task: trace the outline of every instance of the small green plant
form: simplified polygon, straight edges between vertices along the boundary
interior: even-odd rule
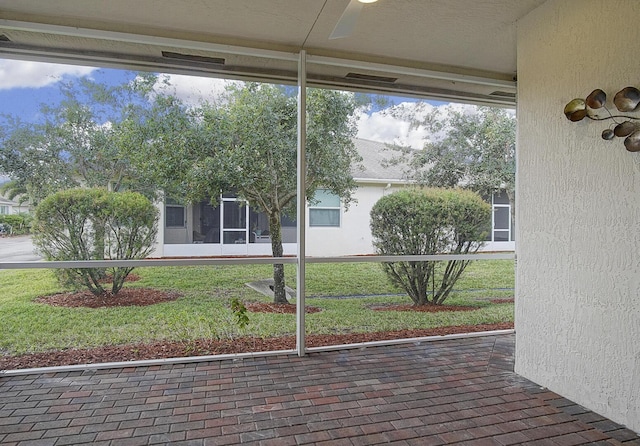
[[[243,303],[240,299],[234,297],[231,300],[231,310],[234,316],[236,325],[242,330],[248,325],[250,321],[247,313],[247,309]]]

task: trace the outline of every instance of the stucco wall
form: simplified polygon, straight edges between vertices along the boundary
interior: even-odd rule
[[[369,254],[374,252],[370,227],[370,211],[374,204],[383,196],[399,189],[401,185],[393,185],[388,188],[386,183],[379,184],[364,184],[359,186],[356,193],[357,203],[352,203],[347,211],[341,209],[341,227],[307,227],[307,255],[312,256],[335,256]]]
[[[640,3],[636,0],[550,0],[520,21],[518,28],[518,169],[516,330],[517,334],[516,372],[636,431],[640,428],[640,155],[627,153],[620,138],[606,143],[599,136],[609,123],[595,122],[570,123],[562,114],[564,105],[574,97],[584,97],[597,87],[608,93],[610,102],[617,90],[630,85],[640,87]]]

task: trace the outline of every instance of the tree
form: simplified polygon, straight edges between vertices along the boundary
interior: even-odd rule
[[[395,162],[404,161],[407,165],[406,175],[417,183],[431,187],[452,187],[461,186],[477,192],[484,196],[488,196],[500,190],[506,190],[511,202],[515,201],[515,139],[516,119],[504,109],[485,107],[460,110],[449,106],[445,115],[437,108],[423,116],[412,120],[413,126],[424,125],[433,135],[445,135],[440,138],[434,136],[434,140],[427,142],[421,150],[401,149],[401,156],[394,158]]]
[[[33,242],[47,260],[124,260],[144,258],[151,252],[157,232],[157,210],[150,200],[138,193],[132,192],[109,192],[105,189],[71,189],[55,193],[47,197],[38,205],[33,226],[34,232]],[[104,295],[106,291],[104,287],[105,268],[72,268],[59,271],[59,277],[64,284],[76,287],[84,286],[96,296]],[[115,296],[120,290],[133,267],[115,267],[107,269],[112,279],[110,293]]]
[[[11,200],[18,199],[20,204],[24,204],[26,202],[26,198],[24,196],[28,193],[25,187],[20,185],[14,180],[10,180],[0,185],[0,194],[4,195],[7,199]]]
[[[481,247],[486,233],[485,229],[490,221],[490,206],[476,193],[459,189],[405,189],[383,197],[371,209],[371,229],[375,247],[379,255],[429,255],[445,253],[458,254],[474,253]],[[454,285],[470,262],[469,260],[450,260],[446,262],[420,262],[416,261],[383,263],[383,267],[390,280],[404,289],[416,305],[440,305],[447,299]],[[445,264],[441,272],[436,269],[439,264]],[[433,293],[429,297],[429,287]]]
[[[297,100],[285,88],[267,84],[251,83],[231,86],[226,97],[217,103],[209,103],[187,113],[180,103],[167,97],[163,99],[165,107],[158,109],[146,123],[148,129],[141,155],[150,172],[156,172],[157,182],[167,190],[183,191],[189,201],[194,202],[207,198],[217,200],[222,191],[234,191],[239,197],[260,210],[268,217],[273,257],[282,257],[281,218],[283,214],[295,215],[297,146]],[[318,187],[326,189],[341,197],[346,206],[350,202],[355,183],[351,175],[351,165],[360,159],[351,140],[356,133],[355,122],[352,118],[356,105],[354,95],[330,90],[310,89],[307,97],[308,101],[306,195],[311,202]],[[287,303],[283,264],[275,264],[274,269],[274,303]]]
[[[18,202],[18,209],[22,206],[29,201],[27,190],[24,186],[19,185],[17,181],[13,180],[10,180],[0,185],[0,195],[4,196],[4,197]],[[22,229],[28,231],[28,225],[21,225]]]
[[[14,190],[27,195],[32,204],[36,204],[53,192],[76,187],[103,187],[116,191],[124,189],[142,190],[149,195],[154,192],[147,187],[148,183],[134,171],[130,158],[132,147],[126,145],[128,138],[126,132],[131,126],[122,126],[125,122],[143,115],[142,111],[149,106],[148,94],[157,77],[150,75],[138,75],[134,81],[111,87],[83,78],[71,83],[61,83],[60,89],[63,99],[57,106],[41,105],[42,120],[35,122],[25,122],[11,116],[3,116],[0,125],[0,173],[8,176],[13,180],[10,187]]]

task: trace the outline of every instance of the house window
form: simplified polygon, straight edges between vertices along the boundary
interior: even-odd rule
[[[494,241],[510,241],[511,235],[511,227],[510,223],[511,215],[511,210],[509,205],[494,205],[493,213],[493,218],[494,222],[493,227],[494,236]]]
[[[321,189],[315,193],[315,199],[317,202],[309,207],[309,225],[317,227],[340,227],[340,198],[336,195],[327,190]]]
[[[5,205],[0,205],[0,215],[8,215],[9,213],[9,207]]]
[[[487,241],[502,242],[514,241],[512,214],[510,202],[507,194],[503,191],[492,194],[494,195],[491,198],[492,208],[493,212],[491,225],[491,229],[488,234]]]
[[[165,227],[185,227],[185,206],[178,204],[175,200],[167,199],[165,210]]]

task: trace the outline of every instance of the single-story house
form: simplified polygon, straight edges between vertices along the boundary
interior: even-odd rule
[[[322,190],[317,192],[318,202],[307,207],[307,253],[311,256],[373,255],[374,251],[369,225],[371,208],[382,196],[412,184],[405,177],[402,165],[389,165],[385,162],[393,155],[384,143],[355,138],[354,143],[363,161],[352,172],[357,185],[355,196],[356,202],[345,208],[338,197]],[[173,200],[167,200],[162,208],[158,240],[159,244],[153,256],[175,257],[188,256],[271,255],[271,240],[266,216],[258,210],[246,205],[233,194],[223,194],[217,206],[207,200],[194,204],[182,204]],[[515,245],[511,207],[505,192],[494,194],[490,199],[493,208],[492,227],[483,251],[514,251]],[[282,233],[284,254],[291,255],[296,254],[296,221],[285,214],[282,219]]]

